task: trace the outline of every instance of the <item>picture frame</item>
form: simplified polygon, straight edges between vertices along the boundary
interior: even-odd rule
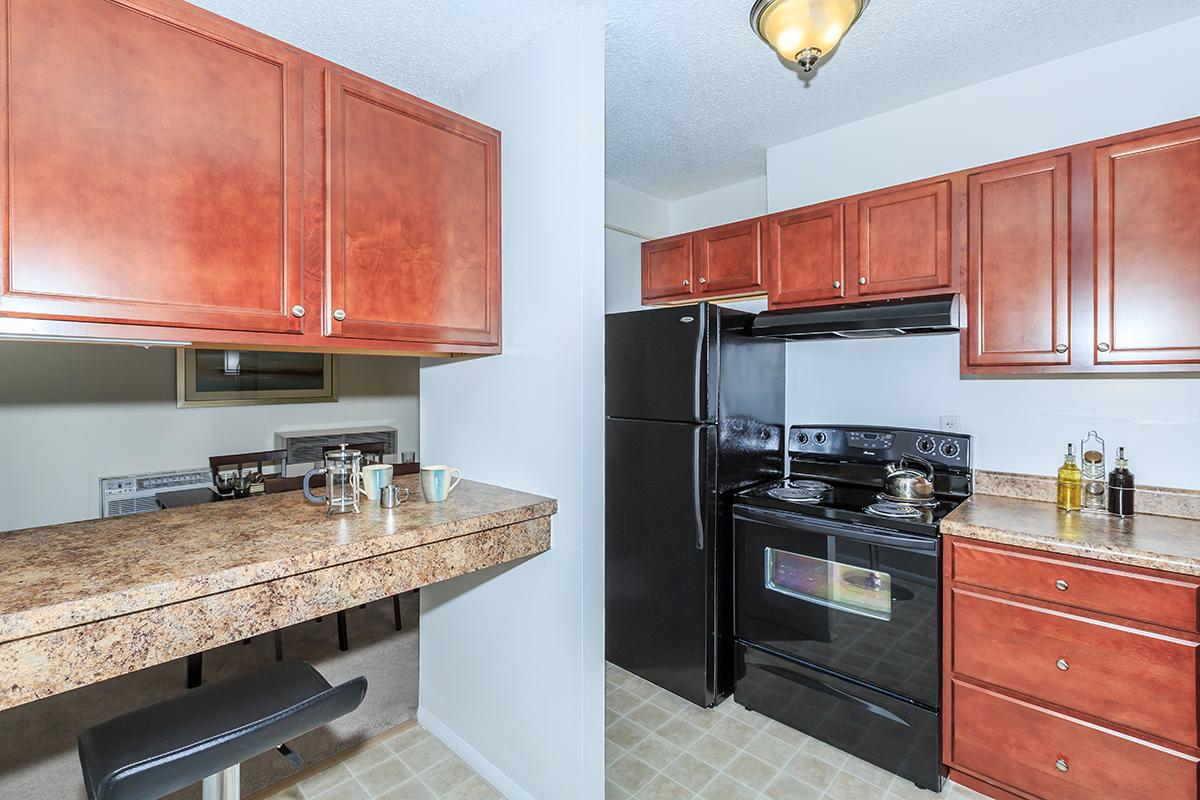
[[[338,398],[338,358],[334,354],[278,351],[226,350],[206,348],[177,348],[176,353],[177,407],[184,408],[335,402]]]

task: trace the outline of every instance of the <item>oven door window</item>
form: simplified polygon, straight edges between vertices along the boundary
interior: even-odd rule
[[[877,620],[890,621],[892,616],[892,578],[887,572],[822,559],[767,547],[765,553],[764,585],[769,590],[838,610]]]

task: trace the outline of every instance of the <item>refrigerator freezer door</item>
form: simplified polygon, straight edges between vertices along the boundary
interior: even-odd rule
[[[715,402],[709,403],[709,383],[717,378],[707,370],[708,339],[717,334],[709,320],[710,310],[707,304],[606,315],[606,416],[618,418],[686,422],[712,422],[716,413]]]
[[[714,601],[711,576],[714,463],[716,435],[715,426],[608,419],[606,426],[606,655],[610,661],[704,707],[715,700],[715,666]]]

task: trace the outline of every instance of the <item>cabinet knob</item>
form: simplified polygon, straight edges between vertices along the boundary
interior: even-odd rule
[[[1068,346],[1065,344],[1059,344],[1054,347],[1056,353],[1063,354],[1068,351]]]
[[[707,283],[707,279],[705,277],[701,277],[700,279],[699,277],[699,283],[703,285]]]
[[[1060,758],[1056,760],[1055,765],[1057,770],[1064,773],[1069,770],[1069,765],[1068,761],[1064,758]]]
[[[1101,352],[1109,352],[1111,348],[1108,343],[1101,342],[1097,344],[1097,350]]]
[[[1069,585],[1067,581],[1062,579],[1055,580],[1055,586],[1058,590],[1062,591],[1066,591],[1069,589]]]
[[[297,318],[303,318],[306,312],[304,307],[300,305],[294,305],[291,309],[292,315]]]
[[[868,282],[866,277],[860,277],[858,280],[858,284],[860,285],[864,285]]]
[[[340,309],[335,309],[332,315],[335,320],[340,322],[346,320],[346,314],[344,310]]]
[[[838,289],[842,288],[841,287],[841,281],[835,280],[833,283],[833,288]]]
[[[1070,666],[1068,662],[1064,659],[1059,658],[1056,662],[1056,665],[1058,669],[1065,672],[1069,670]]]

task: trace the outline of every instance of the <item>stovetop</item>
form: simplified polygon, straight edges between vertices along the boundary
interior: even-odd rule
[[[798,426],[791,429],[789,438],[790,472],[787,478],[770,480],[738,491],[736,502],[817,518],[935,536],[941,520],[972,493],[970,437],[933,431],[857,426],[828,426],[819,428]],[[916,456],[927,461],[934,471],[935,498],[923,503],[891,502],[884,494],[884,482],[890,466],[904,455]]]

